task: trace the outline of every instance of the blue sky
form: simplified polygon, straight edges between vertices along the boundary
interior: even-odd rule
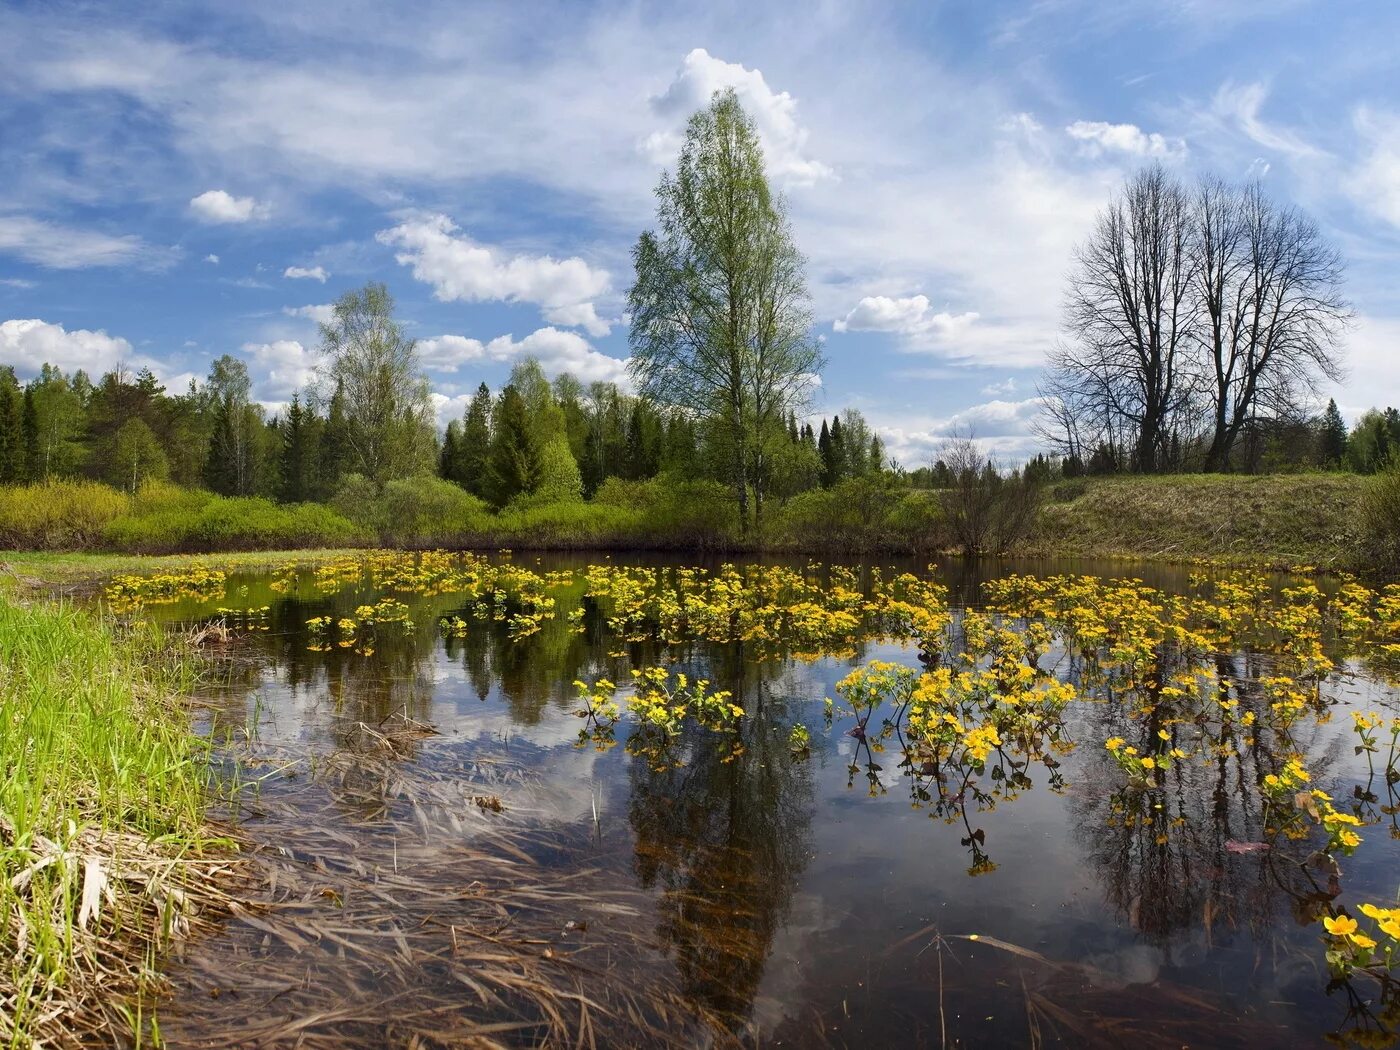
[[[259,400],[283,403],[316,366],[316,316],[340,293],[372,279],[387,282],[422,349],[446,418],[483,379],[495,386],[525,353],[586,379],[623,377],[630,245],[653,218],[652,187],[674,157],[684,119],[717,88],[733,85],[759,125],[773,178],[788,196],[828,362],[815,412],[861,408],[906,465],[921,464],[950,429],[971,430],[1008,459],[1030,450],[1038,367],[1056,340],[1068,253],[1125,173],[1154,158],[1183,173],[1261,178],[1272,193],[1309,211],[1346,256],[1355,320],[1346,337],[1349,379],[1333,392],[1347,414],[1400,399],[1400,9],[1392,0],[1303,3],[1280,0],[1037,0],[1027,3],[308,3],[251,1],[216,5],[5,3],[0,21],[0,361],[29,376],[44,359],[97,372],[123,359],[181,387],[226,351],[247,359]]]

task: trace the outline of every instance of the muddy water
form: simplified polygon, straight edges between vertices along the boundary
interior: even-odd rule
[[[1315,1046],[1332,1032],[1367,1024],[1375,987],[1329,987],[1319,926],[1297,921],[1299,890],[1282,854],[1308,843],[1258,849],[1262,820],[1244,760],[1189,764],[1154,801],[1174,818],[1151,825],[1123,820],[1122,775],[1101,745],[1127,724],[1115,704],[1073,704],[1066,719],[1079,745],[1056,770],[1028,770],[1032,783],[989,805],[971,797],[940,806],[894,753],[866,750],[839,712],[827,721],[823,701],[851,668],[874,658],[917,664],[911,648],[876,642],[839,657],[759,659],[742,645],[690,645],[681,652],[614,638],[581,594],[560,596],[560,615],[528,638],[511,638],[504,623],[476,622],[459,638],[439,621],[463,610],[460,595],[405,595],[414,630],[378,633],[371,653],[318,645],[306,620],[348,614],[382,596],[370,585],[319,595],[307,573],[289,590],[272,589],[272,575],[239,574],[218,601],[161,607],[153,616],[200,623],[229,608],[258,610],[204,696],[226,779],[241,786],[232,808],[265,886],[219,936],[190,946],[169,968],[176,995],[160,1007],[161,1032],[172,1045],[434,1046],[438,1045],[1111,1046]],[[573,681],[664,661],[730,690],[746,709],[738,757],[690,727],[672,764],[581,738]],[[1348,707],[1397,707],[1395,694],[1353,669],[1326,684],[1335,716],[1295,731],[1317,781],[1341,801],[1367,780],[1364,762],[1353,754]],[[1003,563],[940,570],[956,604],[975,603],[980,580],[1008,571],[1131,574],[1166,589],[1183,587],[1186,573],[1143,566]],[[1345,900],[1395,899],[1400,843],[1381,825],[1344,864]],[[794,758],[787,741],[794,722],[810,728],[811,754]],[[581,568],[585,558],[516,558],[539,570]],[[1221,658],[1239,678],[1257,671],[1243,652]],[[585,607],[581,633],[562,614]]]

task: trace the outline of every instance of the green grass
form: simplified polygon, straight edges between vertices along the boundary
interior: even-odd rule
[[[1179,561],[1202,559],[1224,563],[1280,566],[1313,565],[1320,568],[1363,569],[1361,503],[1367,479],[1339,472],[1280,475],[1186,475],[1084,479],[1053,484],[1032,545],[1038,554],[1093,557],[1116,556]]]
[[[108,1038],[125,1024],[123,1003],[150,983],[161,931],[177,918],[178,902],[199,896],[191,861],[215,841],[206,832],[207,753],[179,700],[191,682],[191,665],[171,652],[151,627],[123,633],[93,613],[58,604],[18,604],[0,596],[0,874],[0,1046],[26,1046],[41,1040],[68,1046],[98,1031]]]

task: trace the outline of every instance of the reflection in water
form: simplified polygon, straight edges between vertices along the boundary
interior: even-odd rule
[[[678,760],[667,765],[636,755],[629,765],[629,820],[635,835],[635,868],[642,886],[659,890],[659,935],[677,965],[685,991],[717,1014],[740,1021],[748,1016],[776,934],[785,917],[797,879],[805,864],[813,800],[809,766],[792,756],[787,745],[790,728],[782,701],[774,696],[761,671],[740,658],[726,661],[737,677],[721,679],[746,710],[737,751],[713,746],[709,731],[690,725],[675,748]]]
[[[870,656],[911,669],[960,671],[955,651],[919,655],[909,643],[816,622],[813,652],[796,659],[775,642],[691,637],[676,629],[665,645],[635,621],[611,630],[618,602],[587,595],[583,577],[560,577],[547,589],[555,614],[531,620],[543,597],[443,588],[393,593],[408,606],[408,623],[358,624],[352,646],[328,632],[317,649],[307,620],[348,617],[386,594],[359,580],[328,590],[305,573],[231,580],[249,607],[269,606],[221,683],[220,730],[246,761],[243,776],[270,775],[241,810],[248,834],[287,853],[263,858],[275,881],[260,905],[188,961],[166,1030],[180,1039],[230,1038],[251,1013],[265,1042],[332,1045],[484,1038],[524,1044],[582,1032],[598,1046],[779,1038],[786,1045],[1015,1045],[1031,1038],[1116,1046],[1129,1034],[1143,1045],[1259,1045],[1261,1034],[1291,1028],[1302,1046],[1344,1014],[1364,1032],[1388,1031],[1393,988],[1328,987],[1315,920],[1339,895],[1393,895],[1394,846],[1378,828],[1340,875],[1313,862],[1316,838],[1296,837],[1259,788],[1297,756],[1341,800],[1356,784],[1355,812],[1394,825],[1396,784],[1353,760],[1347,726],[1326,720],[1340,696],[1319,690],[1304,718],[1279,719],[1268,681],[1280,656],[1247,651],[1176,658],[1159,648],[1154,674],[1131,661],[1102,662],[1058,641],[1014,656],[1032,690],[1070,681],[1090,696],[992,739],[966,719],[946,745],[926,725],[911,734],[912,695],[875,711],[822,700]],[[745,711],[734,737],[687,721],[662,751],[635,729],[613,750],[579,747],[575,681],[621,680],[638,668],[665,668],[729,691]],[[960,606],[982,602],[981,583],[1005,568],[983,563],[944,574],[960,629],[988,630]],[[1171,756],[1184,755],[1143,776],[1126,775],[1122,754]],[[1022,696],[989,678],[942,697]],[[175,619],[204,618],[223,597],[171,607]],[[789,743],[799,721],[812,733],[811,756],[795,757]],[[569,1002],[533,998],[531,981],[569,989]],[[758,1016],[779,988],[786,1024]],[[894,580],[890,569],[834,577],[840,581]],[[1158,578],[1167,594],[1186,588],[1185,573]],[[508,978],[483,961],[485,948],[500,953]]]

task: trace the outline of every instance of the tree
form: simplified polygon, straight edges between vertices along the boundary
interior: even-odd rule
[[[226,354],[213,362],[206,389],[213,409],[213,425],[203,479],[212,491],[223,495],[248,496],[255,490],[257,462],[257,432],[263,423],[250,401],[251,383],[245,362]]]
[[[21,417],[21,442],[23,450],[23,478],[31,482],[40,480],[44,478],[39,419],[35,397],[34,385],[30,384],[25,389]]]
[[[539,451],[534,444],[524,399],[513,385],[506,385],[496,407],[489,461],[489,492],[491,501],[498,507],[503,507],[514,498],[533,489],[539,477]]]
[[[22,406],[23,398],[13,368],[0,369],[0,483],[14,483],[22,480],[24,472],[24,451],[22,417]]]
[[[1134,469],[1153,473],[1163,466],[1175,418],[1187,405],[1193,391],[1187,356],[1196,321],[1190,302],[1195,274],[1190,203],[1184,188],[1158,164],[1132,175],[1117,198],[1099,215],[1089,239],[1076,248],[1064,316],[1071,340],[1052,351],[1042,396],[1070,409],[1077,426],[1091,430],[1087,440],[1099,442],[1123,439],[1130,443]],[[1078,454],[1081,435],[1055,435],[1066,454]]]
[[[464,418],[459,447],[459,482],[469,491],[481,498],[488,498],[489,483],[487,467],[491,441],[491,397],[489,387],[483,382],[479,386],[468,406]]]
[[[1339,466],[1346,461],[1348,439],[1347,428],[1334,399],[1329,399],[1327,406],[1318,424],[1318,442],[1319,460],[1324,466],[1335,467]]]
[[[168,461],[158,440],[148,425],[141,418],[132,418],[120,426],[112,437],[110,452],[110,462],[115,475],[122,479],[123,486],[134,494],[145,481],[165,479],[168,475]]]
[[[1211,431],[1204,464],[1207,470],[1224,470],[1243,430],[1261,416],[1278,419],[1297,415],[1300,404],[1316,393],[1320,381],[1342,378],[1336,340],[1350,312],[1340,293],[1342,267],[1339,254],[1323,241],[1315,224],[1295,209],[1277,207],[1256,183],[1241,189],[1208,177],[1198,189],[1193,216],[1196,242],[1199,331],[1205,347],[1206,388],[1211,405]]]
[[[29,384],[27,394],[32,393],[38,430],[39,460],[34,476],[41,479],[75,472],[80,464],[83,450],[79,441],[84,421],[84,406],[78,388],[79,377],[86,382],[80,371],[70,382],[58,368],[45,364],[36,379]]]
[[[315,487],[312,473],[317,460],[315,442],[315,417],[302,406],[299,396],[294,393],[285,417],[280,423],[281,442],[279,480],[279,496],[285,502],[296,503],[311,500]]]
[[[731,89],[715,93],[709,106],[691,117],[674,176],[664,172],[657,188],[657,230],[643,233],[633,251],[635,281],[629,292],[631,371],[644,397],[695,413],[715,430],[716,446],[724,451],[744,528],[761,517],[763,441],[768,425],[806,402],[812,379],[823,363],[811,335],[802,258],[794,246],[783,202],[770,190],[756,128]]]
[[[335,304],[331,321],[321,325],[321,352],[326,359],[323,381],[341,393],[344,416],[343,434],[336,435],[344,441],[345,469],[362,474],[382,488],[386,481],[432,471],[435,429],[429,385],[420,368],[415,340],[408,338],[393,316],[394,300],[382,283],[370,283],[360,290],[345,293]]]

